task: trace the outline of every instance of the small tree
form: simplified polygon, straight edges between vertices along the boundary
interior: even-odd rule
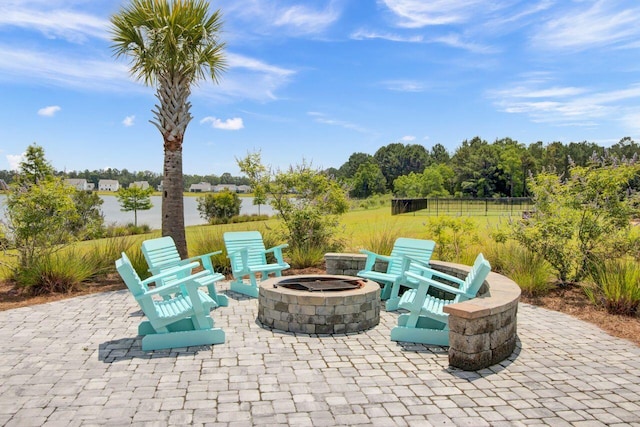
[[[625,254],[631,247],[629,236],[630,219],[637,211],[637,195],[630,191],[629,183],[639,172],[639,166],[631,162],[621,162],[607,158],[593,161],[591,165],[586,167],[572,166],[567,177],[563,179],[554,172],[542,172],[529,181],[529,186],[534,195],[535,213],[532,218],[514,223],[513,236],[528,249],[543,256],[558,272],[561,282],[573,282],[582,280],[588,273],[592,262]]]
[[[64,244],[74,240],[70,224],[77,220],[77,212],[73,197],[76,190],[53,175],[53,169],[46,159],[42,147],[35,144],[28,147],[19,168],[15,181],[11,184],[7,199],[7,212],[6,235],[18,252],[18,264],[14,271],[14,277],[20,282],[20,274],[28,271],[39,261],[56,251],[62,248]]]
[[[197,199],[198,206],[197,207],[201,217],[211,223],[226,223],[233,217],[239,215],[241,206],[241,201],[238,195],[227,190],[221,191],[223,192],[212,194],[208,194]]]
[[[145,189],[135,186],[130,186],[127,188],[120,188],[116,194],[116,196],[121,206],[121,210],[125,212],[132,211],[134,212],[134,226],[137,227],[137,210],[148,210],[153,207],[150,198],[154,190],[150,187]]]
[[[77,212],[77,217],[75,221],[70,222],[71,232],[80,239],[92,239],[102,237],[104,230],[104,216],[101,211],[100,206],[104,203],[97,193],[89,191],[76,191],[73,195],[73,200],[75,204]]]
[[[259,153],[254,153],[237,162],[241,171],[247,174],[254,185],[263,185],[271,201],[271,205],[277,211],[283,226],[283,233],[292,250],[307,249],[337,250],[341,243],[334,237],[339,221],[339,216],[349,210],[345,192],[336,181],[317,170],[305,162],[295,167],[291,166],[288,170],[265,175],[260,181],[256,180],[255,167],[262,167]]]

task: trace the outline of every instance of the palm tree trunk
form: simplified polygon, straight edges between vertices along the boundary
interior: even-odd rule
[[[182,155],[182,147],[180,144],[174,152],[165,147],[164,162],[164,175],[162,201],[162,235],[172,237],[182,258],[187,258],[187,246],[185,233],[184,216],[183,182]]]

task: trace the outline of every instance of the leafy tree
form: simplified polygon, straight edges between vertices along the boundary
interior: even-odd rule
[[[121,210],[125,212],[134,211],[134,226],[137,227],[137,212],[140,210],[150,210],[153,206],[150,198],[153,193],[153,189],[151,187],[147,188],[143,188],[136,186],[130,186],[127,188],[121,188],[117,191],[116,196],[121,206]]]
[[[368,162],[360,165],[356,173],[351,181],[352,188],[350,192],[350,196],[356,198],[366,198],[376,194],[384,194],[386,190],[386,181],[378,165],[373,162]]]
[[[596,260],[619,256],[630,250],[631,246],[628,235],[631,217],[638,213],[637,204],[637,195],[629,191],[629,183],[640,171],[638,164],[607,160],[596,162],[594,157],[590,166],[574,166],[570,168],[568,175],[565,180],[556,172],[545,171],[533,178],[529,185],[534,195],[535,213],[530,219],[515,223],[512,231],[515,238],[530,250],[543,256],[558,272],[561,282],[581,281],[589,271],[590,264]]]
[[[249,181],[252,183],[254,195],[253,205],[258,205],[258,214],[260,214],[260,205],[267,203],[267,192],[266,188],[269,180],[267,169],[261,162],[261,153],[259,152],[250,153],[243,159],[236,159],[241,171],[247,174]]]
[[[407,197],[411,198],[424,197],[446,197],[451,195],[445,188],[445,178],[443,174],[447,169],[446,165],[439,164],[427,167],[422,174],[411,173],[397,178],[394,184],[394,192],[399,197]]]
[[[278,212],[278,216],[282,221],[284,235],[292,250],[308,250],[321,248],[327,250],[337,250],[342,244],[334,237],[339,223],[339,217],[349,209],[345,192],[335,180],[322,173],[305,162],[295,167],[291,166],[288,170],[284,171],[269,172],[262,180],[256,178],[255,169],[261,165],[260,153],[248,154],[245,159],[237,160],[240,170],[248,175],[253,180],[252,185],[263,185],[274,209]]]
[[[430,155],[434,163],[439,164],[445,164],[449,163],[451,157],[449,153],[446,148],[442,144],[438,143],[431,148]]]
[[[11,184],[6,203],[7,209],[6,236],[10,238],[18,253],[18,264],[14,271],[14,276],[20,283],[20,275],[29,271],[34,264],[63,247],[63,245],[73,240],[70,224],[77,220],[77,211],[73,199],[75,189],[65,184],[61,178],[54,176],[53,169],[46,159],[43,148],[33,144],[28,147],[24,159],[20,164],[16,180]]]
[[[423,145],[405,145],[401,143],[392,143],[377,150],[374,157],[387,181],[387,186],[391,189],[396,178],[400,176],[409,174],[410,172],[421,173],[431,162],[429,155]]]
[[[192,86],[209,76],[215,83],[225,67],[223,55],[224,44],[219,39],[222,24],[220,11],[209,14],[209,3],[203,0],[131,0],[130,5],[111,17],[113,48],[117,57],[126,56],[131,59],[131,72],[138,79],[155,88],[159,103],[153,111],[155,118],[152,122],[162,134],[164,142],[164,160],[162,208],[162,235],[172,236],[182,257],[187,257],[187,249],[184,225],[182,147],[186,128],[192,118],[189,99]]]
[[[71,232],[77,237],[81,239],[92,239],[102,237],[104,230],[104,215],[99,207],[104,203],[97,193],[88,191],[80,191],[76,190],[72,197],[76,208],[77,215],[75,220],[70,222]]]
[[[197,208],[202,218],[207,220],[210,223],[226,223],[233,217],[239,215],[241,206],[241,201],[238,195],[227,190],[225,190],[219,193],[207,194],[197,199]]]
[[[469,197],[492,197],[497,191],[499,173],[498,169],[499,157],[498,151],[495,146],[490,145],[479,137],[475,137],[471,141],[465,140],[452,157],[451,164],[455,172],[456,186],[456,192],[460,192],[461,195]]]
[[[360,152],[356,152],[351,155],[348,160],[340,167],[336,176],[341,179],[348,179],[353,178],[361,165],[368,163],[375,162],[375,159],[369,154],[364,153]]]
[[[18,180],[20,184],[28,186],[35,185],[44,180],[48,180],[54,177],[54,169],[49,162],[45,159],[44,149],[35,143],[29,146],[28,146],[19,165],[19,171]]]

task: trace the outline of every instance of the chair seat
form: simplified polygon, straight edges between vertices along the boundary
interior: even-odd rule
[[[169,320],[173,318],[182,318],[194,308],[189,298],[182,295],[179,295],[169,300],[158,301],[156,304],[158,311],[158,317],[164,320]],[[199,297],[204,306],[217,306],[214,300],[205,293],[199,290],[198,291]]]

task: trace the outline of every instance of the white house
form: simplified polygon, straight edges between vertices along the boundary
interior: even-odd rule
[[[112,191],[114,192],[119,190],[120,186],[119,182],[116,180],[100,179],[98,185],[99,191]]]
[[[221,192],[226,190],[232,192],[238,192],[238,187],[234,184],[220,184],[213,187],[213,191],[216,192]]]
[[[237,188],[237,192],[240,193],[250,193],[252,190],[250,186],[246,185],[239,185]]]
[[[143,189],[148,189],[150,186],[148,182],[149,181],[136,181],[132,183],[131,182],[130,187],[137,187]]]
[[[77,190],[82,191],[93,190],[94,186],[94,184],[92,183],[88,183],[86,179],[66,179],[64,180],[66,184],[73,187]]]
[[[9,188],[5,181],[2,179],[0,179],[0,190],[8,190]]]
[[[212,190],[212,186],[210,183],[202,182],[198,183],[200,184],[191,184],[189,188],[189,192],[211,192]]]

